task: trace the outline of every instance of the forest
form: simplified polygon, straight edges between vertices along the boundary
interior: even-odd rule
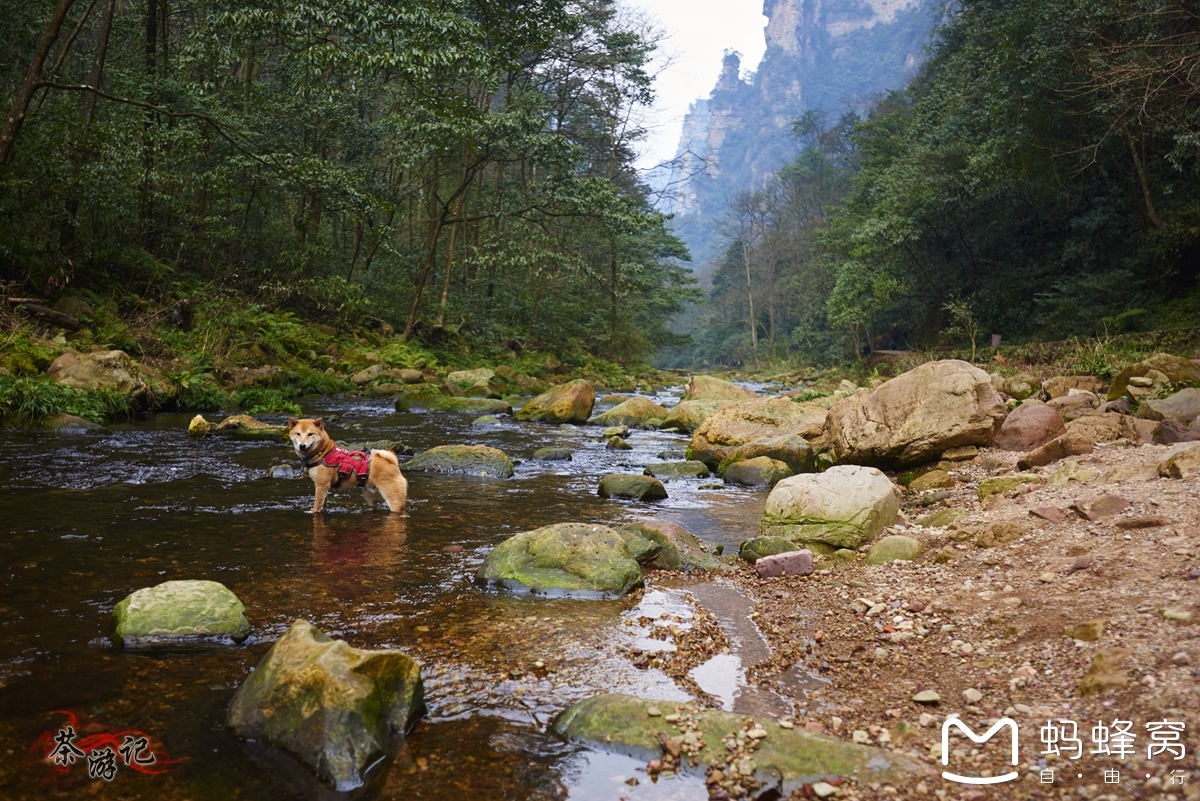
[[[310,2],[185,0],[0,1],[0,102],[9,110],[0,138],[0,276],[12,297],[77,298],[127,320],[221,314],[230,308],[279,313],[338,330],[360,329],[436,345],[451,340],[500,343],[637,362],[673,338],[665,322],[698,292],[683,264],[688,253],[653,207],[632,164],[640,135],[639,111],[654,100],[650,63],[660,35],[649,22],[608,0],[314,0]]]
[[[719,224],[726,247],[713,276],[708,305],[698,311],[695,348],[679,357],[718,364],[756,364],[782,359],[832,363],[890,345],[895,330],[902,349],[967,348],[998,333],[1006,343],[1109,335],[1196,325],[1200,303],[1200,10],[1181,0],[963,0],[946,8],[919,75],[905,88],[850,108],[809,111],[792,126],[801,154],[762,186],[749,188],[730,200]]]

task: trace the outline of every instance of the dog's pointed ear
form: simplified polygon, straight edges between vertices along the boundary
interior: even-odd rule
[[[294,417],[289,417],[287,421],[289,428],[293,428],[298,424],[299,420]]]
[[[323,417],[315,418],[314,423],[317,428],[324,429],[324,422]]]

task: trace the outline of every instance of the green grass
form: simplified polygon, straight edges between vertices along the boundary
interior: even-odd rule
[[[280,390],[257,387],[248,387],[239,390],[236,394],[236,400],[239,407],[251,414],[270,413],[288,413],[301,416],[302,411],[299,405],[286,399]]]
[[[60,413],[70,414],[98,423],[127,417],[135,411],[132,399],[120,393],[105,390],[95,391],[84,391],[65,386],[46,376],[12,377],[0,376],[0,417],[37,423]]]

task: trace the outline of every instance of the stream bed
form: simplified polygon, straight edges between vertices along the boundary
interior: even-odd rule
[[[559,521],[617,523],[646,517],[676,521],[701,538],[733,548],[756,531],[767,491],[721,486],[712,478],[671,481],[666,502],[643,504],[599,499],[595,487],[607,472],[639,472],[665,450],[686,448],[686,436],[652,431],[632,431],[629,451],[608,451],[597,427],[516,423],[473,427],[472,415],[395,413],[389,400],[322,398],[301,402],[307,415],[325,415],[331,434],[343,441],[398,440],[417,451],[441,444],[482,444],[500,448],[520,464],[509,481],[407,472],[410,495],[405,515],[366,512],[360,490],[335,491],[324,515],[311,516],[312,482],[268,478],[271,466],[296,461],[285,444],[185,436],[189,415],[158,414],[93,435],[7,430],[0,479],[0,790],[5,799],[63,797],[190,799],[374,798],[385,799],[705,799],[700,775],[650,781],[640,760],[564,743],[545,730],[566,706],[598,692],[620,691],[666,701],[689,697],[658,669],[638,670],[624,653],[646,634],[630,622],[640,617],[686,619],[690,603],[701,602],[715,613],[737,647],[693,674],[704,689],[734,711],[771,715],[781,701],[744,688],[743,669],[768,653],[745,613],[750,605],[729,582],[699,578],[652,579],[643,598],[603,601],[521,597],[481,590],[472,577],[488,550],[511,535]],[[364,787],[345,795],[326,790],[286,756],[241,742],[224,727],[225,711],[236,688],[277,637],[298,617],[359,648],[400,648],[421,661],[429,711],[388,762],[373,768]],[[221,581],[243,600],[253,632],[240,647],[148,652],[124,651],[108,642],[113,605],[135,590],[178,578]],[[162,774],[140,774],[121,764],[111,782],[90,778],[83,762],[55,772],[34,745],[66,724],[70,713],[81,736],[137,730],[165,748]],[[529,461],[533,450],[548,446],[573,448],[572,461]]]

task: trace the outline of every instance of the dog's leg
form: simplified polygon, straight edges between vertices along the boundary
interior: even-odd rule
[[[407,500],[407,482],[400,470],[397,458],[393,452],[385,450],[373,450],[371,467],[368,484],[373,485],[376,491],[382,496],[391,512],[398,513],[403,511]]]
[[[314,504],[310,513],[315,514],[322,512],[325,504],[325,500],[332,483],[332,478],[330,472],[336,474],[336,470],[329,470],[319,469],[313,477],[315,488]]]
[[[372,483],[368,482],[364,484],[363,494],[366,505],[369,510],[375,510],[378,506],[379,502],[382,498],[381,494]]]

